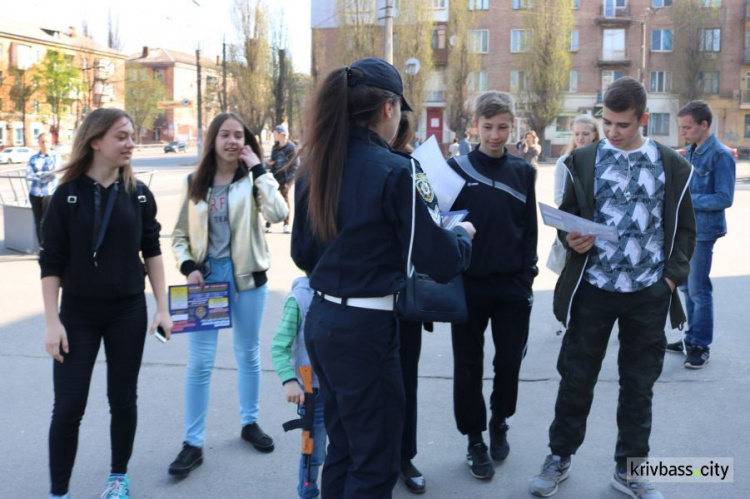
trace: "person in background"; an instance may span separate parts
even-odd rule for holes
[[[685,158],[693,165],[695,171],[689,182],[697,228],[697,242],[690,264],[690,274],[682,289],[686,307],[689,329],[681,340],[667,344],[667,352],[686,354],[684,366],[691,369],[700,369],[708,363],[714,328],[712,285],[710,278],[713,250],[716,240],[727,233],[725,210],[732,205],[735,187],[736,167],[734,156],[710,131],[713,115],[710,107],[705,101],[697,100],[688,103],[677,113],[681,136],[691,143]]]
[[[598,126],[595,119],[589,115],[581,115],[575,118],[573,126],[573,136],[571,142],[567,147],[563,155],[559,157],[556,163],[554,175],[554,201],[557,207],[562,203],[565,181],[567,170],[564,163],[565,159],[577,148],[599,141],[599,137]],[[547,267],[554,272],[559,275],[564,265],[567,251],[558,238],[555,238],[551,248],[547,263]]]
[[[237,365],[237,383],[240,410],[241,438],[249,442],[260,452],[267,453],[274,451],[274,441],[258,425],[261,369],[260,360],[260,332],[268,290],[266,273],[270,266],[270,257],[260,219],[261,212],[267,221],[280,222],[288,215],[288,208],[280,193],[277,181],[261,165],[262,151],[255,137],[239,116],[233,113],[221,113],[214,118],[206,135],[206,146],[195,172],[189,175],[183,185],[182,203],[172,235],[172,248],[179,271],[186,276],[187,284],[204,286],[205,282],[230,282],[230,290],[234,352]],[[186,476],[203,462],[203,448],[210,391],[210,380],[215,360],[218,338],[217,329],[188,333],[188,358],[185,386],[184,440],[182,449],[169,468],[169,474],[177,476]]]
[[[519,152],[524,159],[536,170],[538,167],[538,158],[541,153],[541,149],[536,132],[532,130],[526,133],[524,139],[520,144]]]
[[[459,142],[459,154],[465,156],[470,153],[472,148],[471,144],[469,140],[471,136],[470,132],[465,132],[462,139]]]
[[[114,108],[100,108],[89,113],[77,131],[69,162],[62,170],[60,185],[52,197],[43,228],[43,246],[39,255],[46,326],[44,341],[46,351],[53,357],[54,405],[49,434],[49,463],[51,478],[51,498],[70,498],[69,485],[78,445],[79,429],[86,407],[90,384],[100,345],[104,344],[107,368],[107,393],[111,417],[110,429],[111,449],[110,473],[102,499],[130,499],[130,479],[127,473],[137,426],[137,386],[147,329],[151,335],[160,326],[169,339],[172,326],[166,295],[164,270],[159,241],[160,225],[156,219],[156,203],[150,190],[135,178],[131,163],[135,137],[134,122],[126,112]],[[144,292],[145,269],[157,304],[152,325],[148,327],[146,298]],[[63,296],[58,308],[60,288]]]
[[[267,164],[271,167],[271,172],[279,184],[279,190],[289,209],[289,197],[288,199],[289,190],[293,184],[295,174],[299,165],[299,159],[297,156],[297,145],[288,138],[288,129],[286,125],[281,124],[273,128],[274,144],[272,148],[271,157]],[[289,215],[283,220],[283,233],[290,234]],[[270,232],[271,224],[268,220],[266,223],[266,232]]]
[[[42,245],[42,223],[49,202],[57,184],[56,171],[59,167],[59,156],[50,150],[50,136],[46,133],[40,133],[37,137],[40,151],[29,159],[26,170],[26,177],[29,184],[29,200],[31,205],[36,231],[37,239],[40,246]]]
[[[452,143],[450,144],[449,149],[449,157],[454,157],[460,155],[459,148],[459,142],[458,138],[454,138]]]

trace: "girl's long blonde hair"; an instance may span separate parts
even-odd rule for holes
[[[90,145],[94,140],[101,139],[114,124],[122,118],[127,118],[135,128],[133,118],[126,112],[120,109],[112,108],[99,108],[89,113],[86,117],[76,133],[68,163],[62,169],[63,175],[60,183],[72,182],[86,172],[92,164],[94,152]],[[123,179],[124,186],[127,192],[134,192],[136,188],[136,178],[130,163],[120,168],[120,175]]]
[[[595,139],[591,142],[598,142],[600,138],[597,121],[591,116],[583,114],[576,117],[573,124],[573,128],[577,124],[583,124],[591,126]],[[573,136],[570,143],[565,150],[565,154],[570,154],[576,149],[575,136]]]

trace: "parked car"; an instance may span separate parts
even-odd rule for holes
[[[0,151],[0,163],[8,164],[13,163],[27,163],[31,157],[35,154],[36,150],[26,147],[11,147]]]
[[[164,148],[164,153],[175,152],[186,152],[187,144],[183,141],[172,141],[167,144]]]
[[[738,150],[739,149],[730,147],[724,146],[728,148],[733,155],[736,161],[739,159],[739,155]],[[686,147],[684,148],[677,149],[677,153],[678,152],[685,158],[688,147]]]

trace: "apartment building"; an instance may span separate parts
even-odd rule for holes
[[[42,26],[32,20],[15,19],[7,13],[0,17],[0,147],[28,145],[35,145],[35,137],[42,132],[51,132],[56,142],[69,145],[72,141],[74,131],[87,111],[100,107],[124,107],[124,81],[125,55],[119,52],[100,45],[79,33],[73,27],[65,28]],[[52,122],[51,111],[42,92],[38,90],[30,94],[24,106],[18,97],[20,88],[30,88],[37,65],[49,50],[60,52],[64,56],[66,63],[80,70],[83,86],[69,95],[69,101],[63,108],[58,130],[51,129]]]
[[[680,70],[673,48],[684,27],[676,26],[672,7],[678,0],[569,0],[576,25],[570,36],[571,67],[568,86],[558,118],[547,128],[545,149],[548,155],[557,155],[570,142],[572,118],[581,113],[596,114],[601,108],[603,93],[611,82],[622,76],[631,76],[643,82],[649,94],[649,110],[652,115],[646,133],[669,146],[682,146],[677,127],[677,113],[681,103],[674,84]],[[534,9],[534,0],[432,0],[435,35],[433,39],[435,67],[419,128],[420,135],[437,135],[442,142],[448,142],[453,138],[443,119],[443,111],[450,96],[444,93],[444,73],[450,70],[450,39],[457,34],[447,32],[449,1],[461,1],[472,14],[474,25],[469,35],[480,60],[480,71],[469,79],[469,87],[476,94],[491,89],[504,90],[520,98],[529,83],[523,65],[524,52],[531,50],[523,15]],[[744,0],[701,0],[706,7],[719,7],[715,24],[700,30],[701,56],[710,61],[700,76],[705,99],[710,102],[715,112],[714,133],[729,146],[750,149],[750,9]],[[338,36],[337,0],[317,0],[312,7],[314,70],[322,74],[331,69]],[[515,136],[525,131],[524,109],[519,105]],[[378,12],[382,12],[386,0],[373,0]]]
[[[152,129],[145,131],[141,138],[142,143],[179,140],[194,144],[197,138],[197,64],[196,55],[163,48],[143,47],[142,51],[127,58],[127,67],[131,68],[138,65],[148,68],[164,83],[164,101],[159,104],[163,111],[157,118]],[[219,71],[218,61],[214,61],[209,58],[201,57],[201,75],[204,110],[204,129],[209,116],[218,111]]]

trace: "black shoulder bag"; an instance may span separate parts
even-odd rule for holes
[[[460,274],[447,283],[443,284],[437,283],[427,275],[416,272],[412,262],[415,222],[416,198],[416,188],[412,186],[412,211],[411,232],[406,271],[406,285],[404,290],[399,293],[396,303],[396,313],[399,318],[416,322],[441,322],[462,323],[468,321],[468,314],[462,275]],[[416,170],[414,161],[412,158],[412,179],[416,181]]]

